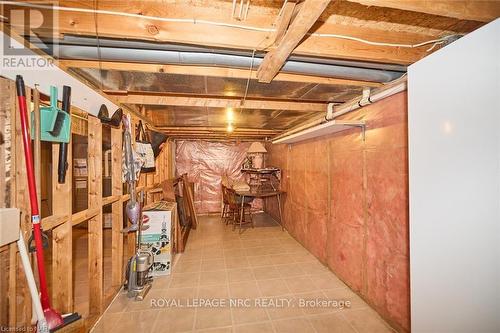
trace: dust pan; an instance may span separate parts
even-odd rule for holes
[[[40,136],[41,141],[62,142],[68,143],[70,141],[71,127],[71,118],[70,114],[58,108],[58,92],[57,87],[51,85],[50,94],[50,106],[46,107],[40,107]],[[31,137],[35,139],[35,115],[33,111],[31,114]]]

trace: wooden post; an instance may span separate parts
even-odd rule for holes
[[[68,167],[64,184],[58,184],[58,159],[60,143],[52,143],[52,211],[54,216],[59,215],[68,217],[65,222],[54,228],[52,234],[53,239],[52,244],[52,297],[53,307],[59,311],[65,313],[73,311],[73,281],[72,273],[73,269],[72,246],[72,192],[72,145],[70,140],[68,147]]]
[[[150,186],[154,184],[154,177],[155,175],[151,173],[147,173],[149,174],[146,174],[146,187]],[[153,196],[151,192],[150,194],[150,191],[146,189],[146,200],[145,204],[151,204],[153,201]]]
[[[89,292],[89,314],[98,314],[102,313],[103,303],[103,232],[102,209],[102,126],[99,120],[95,117],[89,116],[88,121],[88,196],[89,208],[99,209],[99,213],[88,221],[88,246]]]
[[[111,129],[111,137],[112,179],[112,196],[119,196],[120,199],[112,204],[112,286],[117,287],[121,286],[123,279],[123,234],[120,232],[123,227],[123,202],[121,198],[123,193],[122,172],[122,133],[121,129]]]
[[[15,207],[17,178],[16,167],[17,156],[22,153],[18,151],[19,147],[19,143],[16,137],[17,135],[16,126],[18,119],[15,89],[15,83],[10,80],[8,87],[10,98],[9,102],[10,110],[11,148],[11,183],[10,202],[12,207]],[[16,326],[17,311],[16,303],[16,293],[17,285],[16,283],[17,245],[14,243],[9,245],[9,276],[8,299],[8,303],[9,319],[8,323],[11,328]]]

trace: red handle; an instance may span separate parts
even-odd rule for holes
[[[20,116],[20,120],[26,167],[28,182],[28,187],[30,199],[31,212],[36,251],[37,264],[39,276],[42,309],[45,310],[50,308],[50,302],[48,292],[44,262],[42,235],[36,189],[35,175],[31,150],[31,140],[28,133],[27,112],[27,108],[24,83],[22,76],[18,75],[16,78],[16,83]]]

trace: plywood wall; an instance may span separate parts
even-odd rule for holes
[[[365,142],[359,130],[354,130],[291,145],[271,145],[268,164],[283,168],[283,188],[287,193],[284,208],[285,226],[292,235],[369,303],[389,322],[401,331],[408,331],[410,326],[409,305],[408,210],[407,117],[407,106],[406,93],[400,93],[347,115],[344,119],[366,120],[367,128]],[[276,215],[276,208],[272,200],[266,205],[269,212]]]

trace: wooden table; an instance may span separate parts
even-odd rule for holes
[[[264,180],[270,185],[268,190],[272,190],[276,191],[279,187],[280,177],[277,175],[282,171],[278,168],[271,167],[269,168],[259,168],[261,169],[253,168],[241,168],[241,172],[250,176],[250,181],[249,183],[252,188],[256,188],[258,190],[262,190],[266,189],[266,186],[262,184]],[[273,177],[277,182],[276,187],[273,183]],[[255,187],[255,182],[252,181],[252,179],[255,179],[257,185]]]
[[[235,191],[237,195],[241,197],[240,222],[239,220],[240,231],[241,233],[241,228],[243,223],[245,198],[263,198],[261,199],[272,197],[276,197],[278,203],[279,213],[279,223],[284,231],[284,227],[282,221],[282,217],[281,196],[286,192],[279,190],[267,190],[265,191]]]

